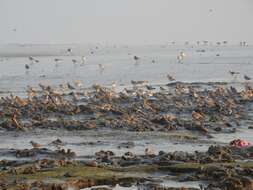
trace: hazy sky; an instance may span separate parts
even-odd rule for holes
[[[183,41],[210,40],[215,41],[222,40],[226,40],[235,42],[243,40],[253,43],[253,0],[0,0],[0,43],[98,43],[128,43],[126,44],[161,43],[171,41]]]

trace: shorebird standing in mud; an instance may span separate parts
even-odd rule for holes
[[[193,120],[200,121],[202,121],[204,118],[204,114],[196,111],[194,111],[193,110],[192,115]]]
[[[205,117],[204,113],[197,111],[193,111],[192,114],[192,120],[195,124],[195,126],[198,130],[202,132],[206,133],[209,131],[204,127],[204,123]]]
[[[145,149],[145,155],[147,156],[151,156],[155,155],[155,151],[154,148],[150,147],[149,147]]]
[[[63,61],[63,59],[57,58],[54,59],[55,63],[59,63],[59,62]]]
[[[138,56],[134,56],[134,60],[137,61],[140,59]]]
[[[54,61],[57,62],[64,61],[62,59],[56,58],[55,57]]]
[[[81,64],[83,65],[87,60],[88,59],[84,56],[82,56],[81,59]]]
[[[30,141],[30,143],[34,149],[38,149],[42,147],[42,145],[33,141]]]
[[[77,60],[76,59],[72,59],[72,63],[75,64],[77,63]]]
[[[31,63],[35,60],[34,59],[32,56],[30,56],[28,57]]]
[[[101,64],[98,64],[100,74],[102,74],[105,69],[105,66]]]
[[[239,72],[233,71],[229,71],[229,73],[234,79],[235,81],[237,78],[237,76],[241,73]]]
[[[77,81],[74,81],[75,86],[80,88],[81,86],[82,88],[82,82],[79,80],[75,80]]]
[[[135,61],[135,65],[138,65],[138,60],[139,62],[140,58],[141,57],[135,56],[133,58]]]
[[[58,63],[63,61],[63,59],[55,58],[54,61],[55,63],[55,67],[58,67],[60,65]]]
[[[27,64],[25,64],[25,74],[28,75],[29,74],[30,66]]]
[[[232,76],[240,74],[239,72],[231,71],[228,72],[232,75]]]
[[[67,53],[71,54],[73,52],[72,48],[68,48],[67,51]]]
[[[251,80],[251,78],[249,76],[245,75],[244,74],[244,79],[247,81]]]
[[[27,64],[25,64],[25,69],[28,70],[30,69],[30,66]]]

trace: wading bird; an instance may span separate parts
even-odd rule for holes
[[[181,53],[177,56],[177,59],[178,63],[183,63],[183,61],[186,56],[187,55],[183,52],[179,52]]]
[[[30,145],[31,144],[33,148],[38,149],[42,147],[42,145],[33,141],[30,141]]]
[[[175,78],[168,74],[167,75],[167,79],[170,81],[175,81]]]
[[[244,79],[248,81],[249,80],[251,80],[251,78],[246,75],[244,75]]]
[[[25,67],[28,71],[30,67],[28,64],[25,64]]]

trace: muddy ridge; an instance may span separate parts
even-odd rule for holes
[[[70,84],[56,88],[40,85],[41,90],[37,90],[30,88],[27,90],[28,98],[22,98],[12,95],[8,97],[2,97],[0,101],[1,128],[7,130],[23,130],[37,128],[63,128],[69,130],[99,129],[103,128],[110,129],[116,129],[134,131],[170,131],[184,129],[192,131],[197,131],[204,135],[212,133],[235,132],[237,127],[244,121],[251,121],[250,113],[252,105],[253,94],[253,90],[250,86],[246,86],[244,90],[238,92],[234,87],[226,88],[219,86],[208,90],[204,89],[200,90],[197,88],[178,83],[171,87],[161,86],[159,90],[147,85],[143,85],[146,81],[136,81],[131,89],[126,89],[121,92],[116,92],[113,88],[106,88],[99,85],[95,85],[88,90],[79,90]]]

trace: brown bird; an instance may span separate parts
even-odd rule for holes
[[[201,113],[194,111],[192,113],[192,118],[195,120],[199,121],[204,119],[204,115]]]
[[[33,141],[30,141],[30,143],[34,149],[38,149],[42,147],[42,145]]]
[[[23,129],[23,128],[19,123],[17,120],[17,116],[16,113],[14,113],[11,119],[14,125],[17,129]]]

